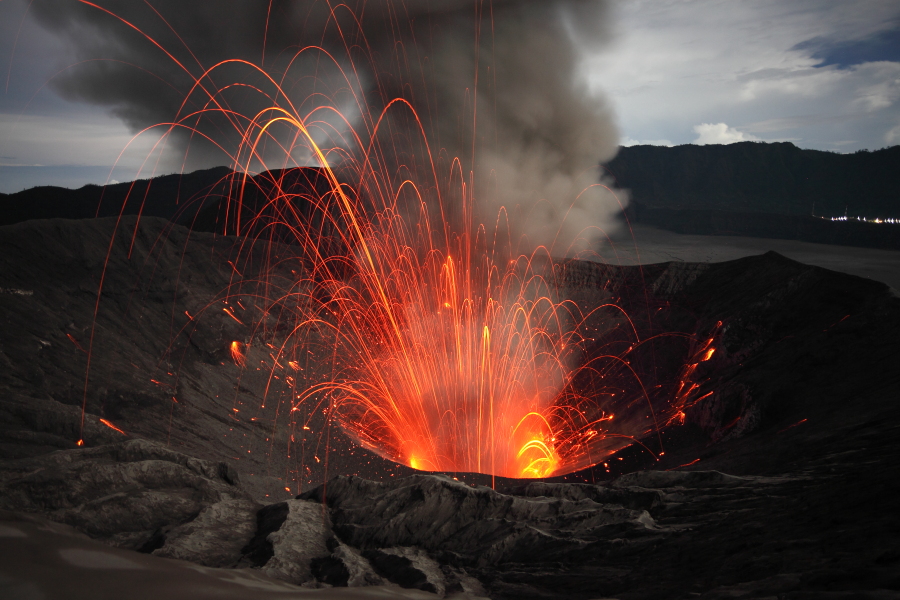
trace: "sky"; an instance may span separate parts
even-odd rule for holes
[[[619,121],[622,145],[646,144],[663,145],[730,143],[743,140],[789,141],[800,147],[841,152],[880,148],[900,144],[900,3],[891,1],[753,0],[739,2],[702,0],[628,0],[614,4],[614,39],[607,51],[589,59],[587,69],[591,84],[609,95]]]
[[[582,75],[597,101],[610,109],[618,126],[620,145],[649,144],[665,145],[730,143],[744,140],[789,141],[802,148],[846,152],[900,145],[900,4],[890,0],[841,1],[780,0],[621,0],[605,13],[607,42],[591,45],[582,58]],[[134,128],[95,97],[89,104],[84,96],[63,98],[54,84],[62,79],[81,58],[58,27],[53,33],[27,12],[25,0],[0,0],[0,192],[9,193],[44,183],[74,188],[85,184],[133,178],[143,164],[156,172],[176,172],[180,165],[177,151],[152,152],[159,136],[151,132],[133,140]]]

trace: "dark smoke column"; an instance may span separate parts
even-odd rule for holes
[[[239,58],[261,66],[277,78],[284,74],[287,92],[304,111],[311,110],[315,92],[327,92],[337,85],[321,56],[309,52],[287,69],[297,49],[321,45],[356,75],[370,113],[377,114],[385,103],[398,96],[409,100],[419,114],[443,167],[449,169],[453,157],[459,157],[462,177],[473,183],[479,221],[494,223],[502,205],[508,210],[513,236],[527,235],[527,246],[552,245],[555,254],[571,253],[570,243],[579,235],[593,237],[588,225],[608,229],[620,205],[605,189],[588,187],[599,182],[597,164],[615,155],[619,137],[605,101],[589,92],[579,73],[582,54],[597,50],[608,37],[608,3],[595,0],[351,0],[343,4],[321,0],[272,0],[271,5],[235,0],[208,2],[156,1],[151,4],[120,0],[100,0],[97,4],[138,27],[176,57],[181,67],[151,42],[113,16],[73,0],[34,0],[30,13],[44,26],[69,41],[73,61],[84,61],[53,81],[55,88],[64,98],[105,106],[135,131],[203,107],[202,94],[181,106],[195,78],[220,61]],[[184,133],[176,139],[183,144],[192,143],[188,166],[197,167],[224,162],[224,155]],[[209,89],[239,81],[262,85],[262,76],[235,66],[215,71]],[[262,107],[258,98],[231,90],[230,107],[248,115]],[[191,123],[218,140],[231,126],[221,115]],[[392,115],[395,130],[408,128],[409,123]],[[340,110],[352,118],[353,105],[335,102]],[[403,162],[385,158],[387,170]],[[364,118],[353,123],[365,135]],[[322,143],[341,143],[325,135]]]

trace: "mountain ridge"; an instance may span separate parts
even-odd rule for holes
[[[603,165],[603,170],[613,178],[618,187],[629,189],[632,200],[647,207],[677,209],[703,209],[795,215],[839,216],[900,217],[900,146],[846,154],[799,148],[790,142],[740,142],[727,145],[633,146],[621,148],[617,156]]]

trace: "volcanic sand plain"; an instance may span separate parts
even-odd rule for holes
[[[885,283],[896,291],[900,289],[900,251],[821,244],[791,240],[730,236],[685,235],[642,224],[632,224],[630,230],[626,228],[610,235],[609,242],[600,253],[600,259],[604,262],[621,265],[651,264],[672,261],[695,262],[721,262],[764,253],[771,250],[798,262],[871,279]]]

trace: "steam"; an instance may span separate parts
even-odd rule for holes
[[[618,150],[618,133],[611,113],[601,99],[590,94],[578,74],[581,51],[606,38],[605,5],[595,2],[560,1],[554,2],[508,3],[495,18],[492,59],[497,71],[495,78],[479,88],[479,122],[476,132],[476,193],[481,217],[487,220],[504,205],[509,213],[513,230],[527,237],[526,245],[545,245],[556,254],[570,254],[585,247],[605,230],[613,226],[613,217],[621,208],[612,193],[600,186],[599,163],[611,159]]]
[[[578,71],[584,50],[595,50],[608,39],[607,3],[600,0],[351,0],[343,4],[321,0],[272,0],[271,4],[231,0],[210,2],[103,0],[99,3],[121,18],[135,24],[182,63],[182,68],[144,37],[107,13],[71,0],[34,0],[31,11],[40,24],[69,41],[75,61],[86,61],[65,71],[53,84],[64,98],[105,106],[135,131],[202,107],[202,103],[181,108],[187,91],[203,70],[225,59],[241,58],[275,73],[288,73],[288,62],[300,46],[320,45],[353,69],[362,83],[358,90],[375,109],[395,97],[403,97],[415,106],[443,168],[449,169],[454,157],[459,158],[460,174],[474,193],[478,220],[490,227],[499,220],[510,225],[510,233],[525,250],[544,244],[556,255],[584,250],[614,226],[620,203],[600,183],[598,164],[615,156],[619,139],[612,115],[604,100],[589,92]],[[289,93],[311,111],[316,92],[337,87],[313,52],[290,70],[308,75],[290,80]],[[223,120],[209,119],[197,122],[214,136],[229,127]],[[229,103],[246,114],[255,108],[247,92],[245,107],[236,89]],[[213,75],[219,85],[239,79],[237,66]],[[410,128],[402,117],[392,117],[394,128]],[[262,78],[245,68],[253,80],[247,84],[263,84]],[[323,136],[339,124],[323,124]],[[399,170],[403,161],[396,158],[390,168]],[[197,148],[191,147],[191,157],[198,160]],[[215,161],[210,155],[198,159]]]

